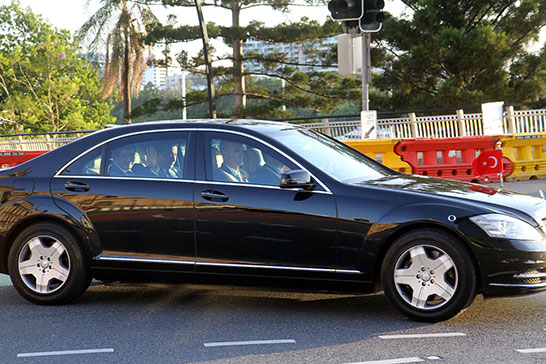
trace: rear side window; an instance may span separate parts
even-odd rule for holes
[[[62,175],[99,175],[101,170],[104,146],[93,150],[78,159],[69,165],[62,173]]]
[[[169,179],[184,179],[184,173],[189,132],[153,132],[142,134],[121,138],[110,143],[107,147],[104,172],[106,176],[117,177],[131,177],[146,178]]]

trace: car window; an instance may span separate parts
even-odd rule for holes
[[[282,131],[273,137],[283,144],[295,154],[304,158],[310,163],[322,171],[338,181],[350,183],[377,179],[391,174],[392,171],[380,164],[355,151],[342,143],[310,130],[300,129]]]
[[[184,175],[184,166],[187,144],[189,133],[185,132],[155,132],[123,138],[110,143],[107,150],[105,176],[124,177],[131,176],[145,178],[176,179],[182,179]]]
[[[104,148],[100,147],[93,150],[83,156],[79,158],[62,171],[62,175],[99,175],[101,170],[101,166],[103,153]]]
[[[210,132],[205,134],[205,142],[207,179],[213,181],[252,184],[274,186],[279,186],[281,175],[286,172],[297,168],[294,164],[274,150],[250,138],[240,136],[227,133]]]

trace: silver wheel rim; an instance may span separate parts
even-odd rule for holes
[[[53,237],[45,235],[40,235],[33,238],[26,242],[21,250],[18,259],[18,270],[21,278],[25,285],[33,291],[40,294],[50,294],[60,289],[65,283],[69,275],[70,269],[70,260],[65,247],[60,241]]]
[[[457,269],[451,257],[442,250],[437,247],[429,245],[419,245],[410,248],[403,253],[396,262],[394,273],[394,283],[399,294],[405,302],[414,308],[422,310],[431,310],[436,309],[448,303],[453,297],[458,285],[458,274]]]

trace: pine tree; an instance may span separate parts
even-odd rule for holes
[[[371,63],[381,71],[372,84],[381,92],[371,99],[374,108],[395,110],[428,107],[478,105],[483,102],[496,101],[516,102],[523,101],[535,101],[546,94],[546,45],[537,53],[529,52],[529,45],[538,39],[539,32],[546,24],[546,1],[528,0],[517,1],[503,0],[403,0],[409,15],[387,19],[382,30],[373,36],[375,47]]]

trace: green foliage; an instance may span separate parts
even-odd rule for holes
[[[466,1],[446,0],[403,0],[411,10],[410,18],[388,18],[381,31],[372,37],[378,50],[372,56],[372,64],[383,71],[372,83],[382,93],[376,98],[372,98],[372,108],[392,110],[449,106],[475,105],[485,102],[502,100],[508,102],[535,101],[546,94],[546,46],[537,54],[530,53],[528,49],[530,42],[537,40],[540,29],[546,25],[546,1],[526,0],[519,1],[497,0],[470,0]]]
[[[211,22],[206,23],[209,39],[219,39],[231,47],[239,43],[244,49],[246,40],[256,40],[271,44],[289,44],[300,49],[309,61],[302,65],[298,60],[288,56],[289,50],[273,52],[265,56],[257,53],[245,52],[242,61],[260,65],[259,70],[252,72],[248,69],[243,69],[244,91],[247,100],[246,104],[238,105],[229,110],[223,110],[217,105],[219,115],[243,117],[270,118],[280,118],[303,114],[331,112],[340,104],[350,101],[360,103],[361,84],[352,78],[343,78],[331,70],[337,63],[335,46],[327,51],[319,51],[318,46],[323,40],[341,33],[340,23],[327,18],[323,23],[305,18],[298,21],[271,26],[255,21],[250,22],[247,26],[240,26],[237,20],[230,26],[221,26]],[[240,80],[239,58],[235,51],[229,55],[218,55],[212,49],[213,67],[217,96],[221,98],[234,92],[237,88],[241,89],[243,84]],[[189,42],[200,38],[199,26],[153,24],[148,27],[147,42]],[[286,11],[298,0],[284,0],[278,1],[262,0],[203,1],[203,6],[215,6],[226,9],[236,18],[238,13],[246,8],[263,5],[278,10]],[[196,74],[204,74],[204,61],[202,52],[196,56],[189,56],[185,51],[175,57],[182,68]],[[176,7],[195,6],[192,1],[163,1],[164,4]],[[278,85],[285,81],[285,88],[265,86],[262,80],[275,79]],[[220,65],[219,61],[233,61],[233,67]],[[300,70],[311,66],[315,70],[308,74]],[[324,1],[314,3],[324,6]],[[282,105],[286,106],[287,110],[283,110]]]
[[[112,107],[108,101],[103,101],[99,92],[99,83],[98,74],[78,52],[77,43],[68,32],[55,29],[27,9],[22,9],[18,1],[14,1],[9,5],[0,7],[0,128],[4,133],[21,132],[38,132],[97,129],[113,121],[109,114]]]

